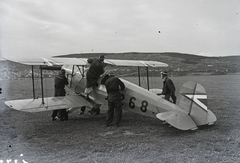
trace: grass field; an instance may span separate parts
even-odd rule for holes
[[[64,162],[69,163],[80,162],[87,163],[126,162],[130,163],[139,162],[150,162],[177,163],[181,162],[202,163],[209,162],[213,163],[218,162],[231,163],[240,162],[240,123],[239,119],[240,115],[240,75],[226,75],[222,76],[199,76],[177,77],[172,78],[178,91],[181,85],[185,82],[190,80],[198,82],[204,86],[208,94],[208,106],[218,118],[215,124],[211,126],[203,126],[194,131],[181,131],[163,124],[157,119],[142,116],[127,112],[123,113],[123,126],[119,128],[113,127],[107,128],[104,126],[105,120],[105,114],[103,111],[100,116],[83,115],[79,116],[77,112],[70,115],[70,119],[65,122],[51,122],[51,112],[31,113],[20,112],[8,108],[4,105],[4,101],[32,97],[32,92],[31,79],[13,80],[4,80],[0,81],[3,92],[0,96],[0,161],[6,162],[8,159],[20,161],[24,160],[30,163],[35,162]],[[45,85],[44,94],[51,97],[53,93],[53,81],[51,77],[43,81]],[[159,78],[156,83],[161,89],[161,81]],[[138,81],[132,78],[130,80],[136,82]],[[154,83],[154,80],[149,83]]]

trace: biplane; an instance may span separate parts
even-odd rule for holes
[[[9,107],[20,111],[31,112],[49,111],[59,109],[71,108],[70,112],[77,110],[80,108],[85,107],[89,108],[100,107],[100,109],[107,109],[107,100],[105,99],[107,95],[106,88],[104,84],[104,79],[105,81],[108,73],[104,73],[99,79],[97,84],[90,94],[89,99],[86,99],[83,94],[85,88],[87,67],[88,63],[86,58],[58,58],[55,57],[51,58],[43,58],[27,59],[6,58],[9,60],[23,64],[30,65],[32,66],[33,89],[33,99],[27,99],[7,101],[4,103]],[[124,91],[121,92],[122,96],[121,95],[124,110],[156,118],[169,124],[169,125],[181,130],[194,130],[203,125],[212,125],[216,120],[216,116],[208,108],[206,103],[207,101],[207,96],[206,91],[203,86],[198,83],[190,81],[183,84],[179,92],[176,105],[166,100],[161,96],[158,95],[161,90],[159,89],[154,89],[144,88],[125,79],[120,78],[126,87]],[[36,98],[34,91],[34,80],[33,67],[35,66],[39,66],[41,71],[41,86],[43,91],[42,70],[45,69],[64,69],[66,72],[66,76],[69,82],[68,88],[72,91],[65,96],[61,97],[44,97],[43,92],[41,98]],[[165,68],[169,65],[163,62],[153,61],[129,60],[105,59],[104,61],[107,65],[116,66],[132,66],[140,68],[144,67],[148,70],[149,67]]]

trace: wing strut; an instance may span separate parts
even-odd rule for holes
[[[32,64],[31,68],[32,66],[32,78],[33,92],[33,99],[35,99],[35,90],[34,77],[34,69]]]
[[[138,76],[139,82],[139,86],[141,86],[140,81],[141,83],[140,78],[140,67],[138,65]]]
[[[41,78],[40,76],[41,80],[41,84],[42,98],[42,104],[46,104],[44,102],[44,98],[43,85],[43,80],[42,69],[42,65],[40,65],[40,72]]]
[[[147,86],[149,92],[149,80],[148,67],[146,67],[147,79]]]
[[[71,81],[70,82],[70,89],[72,86],[72,80],[74,73],[74,67],[76,66],[72,66]]]
[[[84,79],[84,66],[82,66],[82,76]]]
[[[149,76],[148,67],[146,67],[147,81],[147,89],[149,90],[150,89],[149,82]],[[139,86],[141,86],[140,75],[140,68],[138,65],[138,74]]]

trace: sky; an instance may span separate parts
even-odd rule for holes
[[[112,53],[135,52],[176,52],[207,56],[219,56],[240,55],[240,0],[136,0],[42,0],[0,0],[0,57],[8,56],[27,57],[25,56],[41,57],[61,55],[76,53]]]

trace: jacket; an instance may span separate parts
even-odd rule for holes
[[[108,101],[111,101],[121,98],[120,90],[124,90],[125,89],[125,85],[124,84],[119,78],[115,77],[111,77],[107,79],[105,83],[106,88],[108,95]]]
[[[174,93],[175,93],[175,87],[171,79],[167,77],[166,77],[164,81],[163,82],[163,88],[162,93],[163,95],[170,94],[170,95]]]

